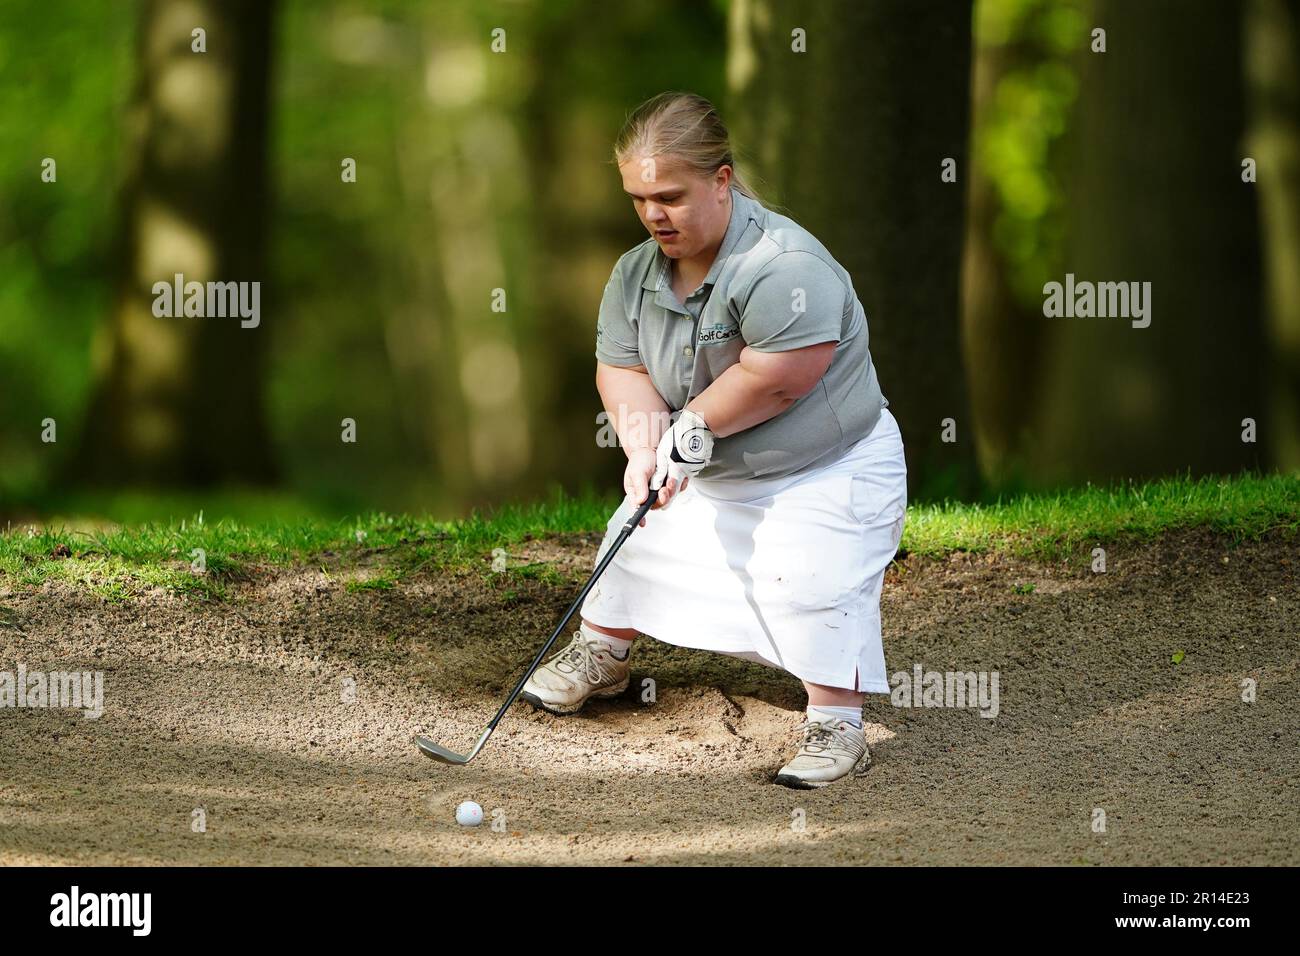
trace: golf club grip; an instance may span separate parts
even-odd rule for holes
[[[640,522],[652,508],[658,497],[658,489],[650,489],[647,497],[638,508],[631,518],[624,524],[623,528],[629,535],[640,523]]]

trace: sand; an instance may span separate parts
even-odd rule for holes
[[[0,670],[94,670],[104,674],[104,714],[95,720],[68,709],[0,709],[0,864],[1300,864],[1300,547],[1281,534],[1237,545],[1207,532],[1183,532],[1144,546],[1111,546],[1105,575],[1086,566],[959,553],[938,561],[910,555],[890,569],[882,604],[888,669],[999,673],[997,717],[981,717],[978,708],[897,707],[884,695],[869,696],[864,714],[874,760],[870,772],[817,791],[792,791],[769,782],[792,751],[804,701],[798,681],[777,670],[641,638],[633,651],[633,680],[627,694],[560,719],[517,702],[481,755],[465,768],[424,759],[410,742],[420,732],[460,750],[470,746],[589,574],[598,539],[578,534],[513,547],[511,564],[548,560],[573,583],[565,587],[488,572],[448,575],[421,570],[389,591],[352,592],[318,568],[258,569],[220,604],[156,592],[114,604],[66,583],[30,589],[0,575]],[[465,798],[481,803],[488,820],[476,830],[457,826],[453,809]],[[1245,679],[1258,682],[1255,701],[1242,700]]]

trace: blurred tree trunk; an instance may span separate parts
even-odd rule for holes
[[[909,468],[909,492],[915,497],[973,494],[977,486],[974,439],[961,346],[960,290],[971,65],[971,2],[920,4],[906,0],[820,0],[790,3],[773,0],[735,0],[732,11],[728,74],[732,105],[728,113],[742,163],[752,150],[761,180],[774,187],[781,210],[816,235],[851,275],[867,315],[871,350],[890,409],[900,422]],[[941,182],[941,162],[947,157],[956,160],[957,182]],[[941,442],[941,420],[955,419],[957,443]],[[792,51],[792,30],[805,29],[807,52]]]
[[[1247,19],[1246,65],[1252,106],[1252,130],[1247,151],[1257,162],[1265,262],[1268,342],[1272,366],[1269,382],[1270,435],[1275,466],[1286,471],[1300,471],[1300,0],[1252,0]]]
[[[1023,452],[1041,388],[1041,358],[1045,333],[1041,314],[1025,308],[1008,281],[1009,263],[995,242],[995,228],[1002,206],[995,183],[981,166],[978,153],[981,132],[993,110],[998,83],[1012,69],[1033,61],[1014,45],[976,44],[972,80],[972,157],[966,182],[968,204],[962,268],[962,337],[975,431],[975,442],[981,475],[991,487],[1017,486],[1023,474]]]
[[[1269,431],[1258,385],[1262,357],[1256,187],[1241,181],[1243,99],[1241,49],[1242,7],[1211,0],[1193,2],[1096,0],[1093,22],[1107,30],[1107,52],[1085,55],[1077,113],[1069,134],[1074,167],[1068,202],[1070,229],[1066,266],[1077,282],[1151,282],[1150,327],[1134,328],[1128,318],[1043,317],[1053,333],[1035,464],[1036,477],[1046,483],[1150,477],[1189,470],[1194,474],[1228,472],[1258,464],[1260,444],[1243,444],[1241,420],[1255,418],[1262,443]]]
[[[140,9],[138,82],[128,114],[130,153],[122,195],[115,298],[111,314],[96,341],[96,382],[70,480],[92,483],[206,484],[222,481],[269,482],[274,473],[262,403],[263,362],[273,290],[264,282],[268,192],[267,162],[273,1],[257,0],[147,0]],[[188,281],[261,282],[260,325],[244,328],[239,317],[154,317],[154,282],[171,282],[178,272]],[[206,52],[192,51],[192,30],[206,30]]]
[[[1065,202],[1062,141],[1077,91],[1078,63],[1087,32],[1089,0],[978,0],[974,20],[972,151],[963,280],[963,338],[982,474],[993,491],[1016,493],[1028,483],[1027,452],[1035,442],[1033,430],[1044,387],[1044,359],[1051,330],[1042,316],[1042,286],[1062,272]]]
[[[575,63],[585,58],[629,7],[592,0],[577,0],[565,6],[537,10],[530,47],[532,84],[520,110],[530,157],[527,170],[530,193],[534,196],[529,225],[529,256],[517,264],[529,279],[520,292],[529,296],[528,376],[539,419],[560,440],[543,443],[538,449],[538,472],[571,485],[577,477],[599,476],[598,488],[620,487],[625,458],[595,444],[596,417],[603,407],[595,387],[594,308],[583,312],[576,307],[588,289],[603,289],[620,250],[612,255],[606,237],[592,228],[592,219],[609,214],[604,190],[591,180],[599,176],[616,178],[617,173],[600,166],[612,148],[599,140],[603,130],[591,128],[591,91],[574,91]],[[572,138],[592,149],[575,150]]]

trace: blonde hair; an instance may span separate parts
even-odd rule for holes
[[[737,170],[728,130],[713,105],[703,97],[688,92],[663,92],[642,103],[627,118],[614,143],[614,163],[620,166],[634,156],[649,157],[671,155],[700,176],[710,177],[723,165],[732,166],[731,184],[745,196],[762,203],[762,199]]]

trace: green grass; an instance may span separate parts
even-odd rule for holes
[[[1061,559],[1100,543],[1151,539],[1165,531],[1201,526],[1226,535],[1234,542],[1255,538],[1273,529],[1294,533],[1300,525],[1300,476],[1248,474],[1230,478],[1166,478],[1144,483],[1128,482],[1102,487],[1090,486],[1052,494],[1023,495],[989,504],[938,504],[909,509],[902,546],[911,552],[936,556],[958,550],[976,552],[998,550],[1045,559]]]
[[[306,509],[287,509],[289,517],[266,514],[267,502],[258,498],[250,511],[245,502],[229,500],[216,506],[221,511],[235,511],[243,516],[212,519],[206,509],[182,518],[119,524],[87,519],[64,507],[61,515],[37,524],[11,524],[0,531],[0,581],[38,587],[48,579],[80,584],[109,600],[120,601],[154,586],[201,599],[225,599],[228,583],[256,572],[259,567],[305,562],[347,565],[372,560],[383,566],[377,574],[347,578],[347,591],[391,590],[404,575],[426,568],[478,569],[491,575],[491,551],[548,534],[602,530],[619,498],[555,493],[545,502],[509,506],[454,521],[375,513],[342,519],[312,516]],[[566,579],[546,562],[522,563],[508,556],[506,571],[492,576],[505,582],[529,578],[562,585]],[[147,508],[144,499],[130,499],[126,513]],[[196,550],[203,550],[204,572],[195,572]],[[112,514],[122,514],[121,497],[110,501]]]
[[[380,590],[385,591],[395,589],[399,577],[388,571],[383,571],[371,577],[355,579],[347,582],[346,590],[352,593]]]
[[[567,496],[555,491],[547,501],[504,507],[453,522],[379,512],[345,519],[316,516],[305,509],[266,512],[259,503],[243,517],[212,518],[205,510],[184,518],[113,525],[61,518],[35,525],[10,525],[0,533],[0,584],[37,587],[48,580],[76,583],[111,601],[125,601],[146,589],[159,588],[201,600],[223,600],[230,582],[255,574],[259,569],[298,562],[346,568],[366,563],[367,568],[339,574],[349,592],[391,590],[410,573],[430,569],[477,569],[504,590],[530,579],[561,586],[567,579],[547,562],[520,563],[510,550],[525,540],[563,532],[601,533],[619,498],[590,494]],[[909,508],[902,547],[909,552],[938,556],[954,551],[1000,551],[1045,559],[1084,558],[1095,545],[1128,540],[1148,540],[1165,531],[1194,527],[1210,528],[1237,542],[1276,530],[1293,535],[1300,525],[1300,477],[1245,475],[1232,478],[1174,478],[1025,496],[979,504],[943,503]],[[492,552],[499,547],[508,554],[505,573],[492,572]],[[205,571],[196,573],[197,548],[204,552]]]

